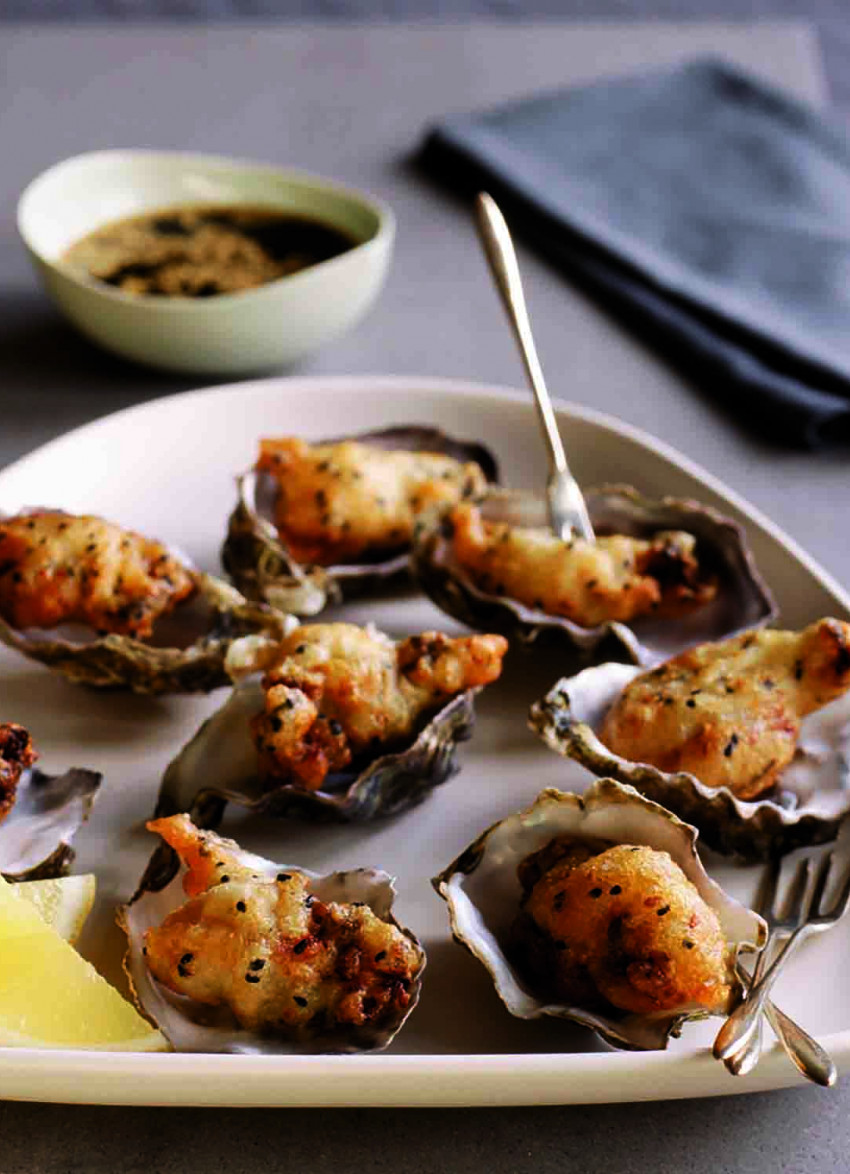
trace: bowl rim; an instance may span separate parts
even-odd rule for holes
[[[237,302],[244,306],[246,299],[266,299],[283,284],[288,285],[309,279],[317,272],[349,264],[354,256],[392,245],[396,230],[396,216],[387,202],[372,194],[302,168],[281,167],[265,161],[205,152],[135,148],[107,148],[72,155],[53,163],[31,179],[20,194],[16,206],[16,229],[23,243],[40,264],[91,294],[143,312],[168,307],[168,312],[185,313],[209,313]],[[97,280],[59,259],[48,258],[24,227],[29,203],[43,186],[60,178],[63,171],[110,158],[118,162],[161,159],[215,169],[269,174],[299,186],[337,195],[369,211],[376,217],[377,226],[373,235],[335,256],[245,290],[219,294],[210,299],[169,297],[149,298],[125,293]]]

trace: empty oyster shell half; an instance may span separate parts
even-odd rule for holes
[[[279,1054],[370,1051],[383,1049],[390,1043],[418,1002],[425,959],[422,951],[422,964],[410,990],[410,1003],[394,1020],[371,1026],[329,1029],[318,1024],[315,1035],[301,1033],[297,1041],[248,1031],[238,1025],[228,1009],[210,1007],[172,992],[157,981],[149,971],[143,951],[145,931],[161,924],[165,917],[187,901],[182,885],[183,872],[176,853],[165,844],[154,854],[140,886],[130,903],[120,911],[118,919],[129,940],[125,964],[137,1001],[178,1051],[260,1054]],[[323,875],[289,865],[314,880],[310,890],[320,901],[345,903],[364,902],[382,920],[398,928],[416,947],[420,945],[411,931],[400,925],[391,912],[395,893],[392,877],[379,869],[365,868]],[[255,873],[272,880],[285,867],[238,848],[237,855]]]
[[[615,1047],[636,1050],[665,1048],[670,1036],[678,1036],[685,1021],[707,1017],[703,1009],[686,1008],[673,1013],[645,1015],[612,1010],[603,1012],[554,1002],[549,994],[539,994],[518,967],[513,929],[523,896],[518,866],[557,837],[588,843],[597,850],[619,844],[643,845],[668,853],[717,916],[733,963],[739,951],[761,949],[767,937],[764,920],[727,896],[705,871],[696,852],[697,830],[629,787],[607,779],[596,781],[583,797],[546,788],[528,809],[495,823],[471,845],[431,883],[447,902],[453,936],[483,963],[493,978],[497,993],[513,1016],[529,1019],[550,1015],[568,1019],[590,1028]]]
[[[192,571],[198,591],[156,622],[152,636],[145,639],[111,633],[99,635],[84,625],[67,625],[51,630],[33,629],[17,630],[0,617],[0,641],[76,682],[102,688],[125,689],[148,694],[207,692],[231,682],[223,664],[233,642],[249,634],[264,634],[278,640],[290,629],[292,620],[267,605],[248,601],[234,587],[204,572]]]
[[[585,499],[596,535],[617,534],[646,538],[661,531],[678,530],[694,535],[701,569],[717,578],[718,588],[714,599],[688,614],[664,619],[647,614],[629,624],[610,622],[591,628],[528,606],[507,596],[482,590],[455,559],[445,521],[432,516],[418,528],[410,568],[422,588],[442,610],[474,628],[500,633],[522,644],[549,640],[576,653],[579,660],[619,659],[649,666],[693,644],[716,639],[766,624],[776,613],[775,602],[753,563],[740,526],[711,508],[693,501],[668,498],[650,499],[628,486],[606,486],[586,491]],[[478,504],[485,520],[523,528],[549,528],[544,498],[528,492],[494,489]]]
[[[206,721],[167,768],[161,784],[156,811],[158,817],[187,811],[199,827],[217,828],[229,801],[264,815],[359,822],[394,815],[419,803],[432,789],[451,778],[459,768],[456,758],[456,744],[470,738],[474,724],[474,688],[453,698],[429,720],[405,749],[382,755],[355,769],[329,775],[320,790],[311,791],[293,784],[263,780],[259,775],[257,750],[249,729],[250,719],[263,710],[264,698],[259,675],[249,675],[238,681],[224,705]]]
[[[238,502],[229,520],[227,536],[222,551],[223,565],[235,584],[248,598],[265,601],[277,608],[301,616],[315,616],[327,605],[406,578],[408,574],[409,552],[405,550],[377,560],[327,566],[301,565],[289,552],[274,523],[274,508],[278,490],[276,480],[267,473],[250,470],[237,478]],[[489,482],[499,479],[495,458],[482,444],[454,439],[435,427],[406,425],[318,442],[330,445],[347,439],[382,449],[437,453],[465,462],[476,461]]]
[[[73,768],[58,776],[52,776],[31,766],[22,772],[12,807],[0,824],[0,872],[9,881],[49,878],[66,874],[75,856],[70,841],[88,817],[102,779],[100,774],[90,770]]]
[[[711,788],[689,772],[666,773],[651,765],[629,761],[613,753],[597,738],[604,716],[626,685],[642,671],[637,667],[607,662],[558,681],[543,699],[532,705],[529,723],[547,745],[561,755],[572,758],[598,776],[611,777],[628,784],[696,826],[706,846],[753,863],[803,846],[834,840],[842,818],[850,809],[850,693],[802,719],[796,759],[781,775],[781,784],[770,797],[748,802],[737,797],[726,787]]]

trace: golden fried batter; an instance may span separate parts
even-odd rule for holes
[[[476,462],[463,463],[443,454],[384,449],[353,441],[312,446],[300,438],[263,439],[256,469],[274,475],[279,485],[274,518],[280,535],[297,561],[328,565],[375,557],[406,549],[410,545],[416,515],[436,505],[450,505],[462,496],[483,491],[487,480]]]
[[[279,662],[264,675],[265,710],[251,721],[251,731],[259,752],[261,775],[317,790],[328,773],[342,769],[366,748],[390,749],[411,736],[423,714],[441,707],[452,695],[496,680],[508,642],[499,635],[475,635],[453,639],[436,632],[427,632],[396,643],[379,631],[345,623],[306,625],[295,630],[281,646]]]
[[[731,996],[733,955],[728,947],[717,916],[667,853],[644,846],[618,845],[591,855],[585,846],[574,851],[564,844],[562,859],[552,866],[547,859],[543,876],[534,883],[525,897],[521,948],[528,945],[532,971],[547,966],[546,978],[554,994],[575,1005],[594,1010],[604,1002],[626,1012],[649,1015],[700,1009],[719,1014],[727,1011]],[[528,918],[535,929],[528,932]]]
[[[20,725],[9,723],[0,723],[0,823],[6,817],[14,804],[17,788],[21,775],[26,768],[32,766],[38,756],[33,747],[29,732]]]
[[[850,689],[850,623],[824,618],[800,632],[765,630],[695,647],[632,680],[606,715],[599,735],[604,744],[623,758],[654,765],[665,772],[688,771],[710,787],[726,787],[743,799],[754,799],[771,787],[795,754],[802,718]]]
[[[337,1025],[381,1024],[409,1006],[412,984],[424,962],[422,951],[396,927],[383,921],[365,904],[324,903],[311,894],[311,880],[296,869],[278,873],[276,879],[259,876],[239,861],[237,844],[195,827],[186,814],[147,823],[175,849],[188,867],[183,883],[190,900],[145,934],[146,962],[153,976],[170,990],[210,1006],[227,1005],[243,1029],[294,1036],[305,1028],[328,1030]]]
[[[484,520],[477,505],[461,501],[450,514],[455,558],[483,591],[506,596],[549,614],[562,616],[589,628],[610,621],[627,622],[650,611],[661,616],[675,616],[702,606],[716,596],[716,579],[703,576],[695,554],[696,538],[681,531],[658,532],[649,541],[622,535],[601,537],[591,544],[577,537],[565,542],[544,529],[521,528]]]
[[[159,543],[93,516],[75,516],[59,511],[43,511],[0,520],[0,615],[15,628],[49,628],[69,621],[87,624],[99,631],[142,637],[150,636],[155,620],[196,590],[193,575]]]

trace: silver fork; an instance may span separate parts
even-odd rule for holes
[[[519,268],[509,229],[496,202],[486,193],[479,193],[476,204],[479,233],[490,268],[511,324],[535,398],[539,418],[549,453],[549,473],[546,489],[550,527],[559,539],[568,540],[574,532],[588,541],[594,541],[594,533],[580,488],[569,469],[553,409],[536,350],[524,296]]]
[[[784,946],[758,982],[754,983],[745,999],[726,1020],[716,1037],[713,1050],[716,1057],[724,1061],[735,1054],[750,1041],[758,1026],[772,987],[781,969],[806,937],[830,928],[844,915],[850,902],[850,868],[846,868],[839,884],[839,894],[829,910],[822,910],[821,906],[833,861],[833,853],[829,852],[822,858],[812,883],[812,861],[809,857],[800,863],[792,888],[802,894],[799,900],[794,902],[790,913],[796,914],[782,924],[791,931]]]
[[[738,974],[747,991],[758,985],[765,973],[773,945],[787,938],[796,926],[807,882],[807,874],[798,868],[781,913],[777,913],[775,906],[776,893],[781,869],[781,859],[776,857],[771,860],[762,878],[754,909],[765,918],[769,932],[768,942],[757,958],[752,977],[738,965]],[[786,1053],[801,1073],[814,1082],[825,1087],[833,1086],[837,1078],[837,1068],[826,1050],[769,1000],[765,1004],[765,1015]],[[730,1073],[737,1076],[744,1076],[754,1069],[761,1055],[763,1035],[763,1020],[759,1018],[751,1039],[723,1062]],[[794,924],[789,927],[788,918],[793,918]]]

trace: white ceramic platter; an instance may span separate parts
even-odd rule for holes
[[[429,957],[421,1002],[387,1053],[372,1056],[264,1057],[0,1049],[0,1089],[5,1098],[101,1103],[223,1105],[450,1105],[576,1103],[727,1094],[793,1085],[801,1079],[777,1047],[747,1079],[733,1079],[706,1049],[718,1024],[690,1025],[666,1053],[612,1052],[579,1027],[551,1020],[526,1022],[511,1018],[497,998],[482,967],[449,939],[444,905],[428,883],[485,826],[529,803],[545,785],[583,790],[590,776],[547,751],[526,728],[526,709],[560,676],[558,663],[511,655],[503,679],[480,698],[476,736],[460,750],[462,771],[417,808],[388,823],[335,828],[287,821],[265,826],[230,808],[223,829],[261,855],[320,870],[375,864],[397,875],[397,913],[424,941]],[[401,422],[436,424],[457,435],[482,439],[497,452],[507,482],[532,487],[546,467],[528,394],[441,379],[341,377],[263,380],[169,397],[106,418],[51,443],[0,474],[0,511],[38,503],[94,512],[181,546],[206,569],[218,571],[218,552],[234,497],[233,476],[252,462],[259,436],[298,433],[312,439]],[[76,871],[96,871],[99,896],[79,948],[126,991],[120,965],[122,936],[113,923],[115,906],[130,896],[155,842],[142,823],[151,814],[162,769],[205,716],[220,704],[221,696],[152,699],[87,691],[4,649],[0,654],[0,716],[29,726],[47,769],[73,763],[103,771],[106,781],[90,822],[78,837]],[[562,405],[557,417],[581,482],[628,481],[647,493],[694,496],[745,522],[757,562],[778,598],[784,622],[797,627],[825,614],[850,617],[850,598],[776,527],[702,470],[637,430],[585,409]],[[843,1071],[850,1066],[850,934],[842,927],[805,945],[776,988],[776,1001],[825,1043]],[[389,601],[353,604],[332,614],[380,624],[395,635],[437,626],[455,630],[429,603],[411,594]],[[757,876],[712,857],[706,863],[717,880],[740,898],[749,899]]]

